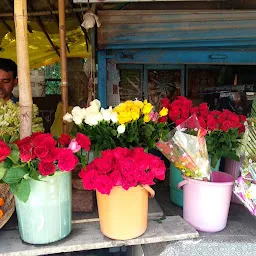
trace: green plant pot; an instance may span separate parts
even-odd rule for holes
[[[71,205],[72,201],[71,186],[71,172],[57,172],[52,176],[45,177],[44,181],[37,181],[33,179],[29,179],[31,191],[28,201],[25,203],[21,201],[15,196],[16,211],[18,218],[18,223],[21,239],[26,242],[32,244],[46,244],[60,240],[64,238],[70,234],[72,225],[72,216]]]
[[[174,166],[173,164],[170,164],[170,173],[169,177],[170,195],[170,200],[175,204],[181,207],[183,207],[183,190],[179,190],[177,186],[179,182],[180,182],[184,179],[182,179],[181,171]]]

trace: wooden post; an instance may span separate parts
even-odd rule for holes
[[[19,93],[20,117],[20,137],[21,139],[27,136],[30,136],[32,132],[32,109],[33,105],[32,98],[32,92],[30,79],[30,75],[29,58],[28,50],[27,27],[27,4],[26,0],[14,0],[14,16],[16,35],[16,44],[18,73]]]
[[[60,49],[61,69],[61,83],[62,103],[62,110],[64,116],[68,110],[68,88],[67,71],[67,67],[66,46],[66,37],[65,16],[65,1],[63,0],[58,0],[59,18],[59,25],[60,45]],[[63,133],[68,133],[68,127],[66,122],[63,122]]]

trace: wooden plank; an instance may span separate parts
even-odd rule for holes
[[[198,232],[183,219],[179,216],[170,216],[160,222],[149,219],[147,231],[141,236],[134,239],[123,241],[110,239],[104,236],[100,231],[100,227],[98,222],[93,222],[73,225],[73,229],[70,236],[58,242],[49,245],[39,246],[30,245],[23,243],[20,239],[18,230],[0,232],[0,256],[24,256],[41,255],[65,252],[71,252],[96,249],[105,248],[124,246],[130,246],[140,244],[146,244],[188,239],[196,238],[199,236]]]
[[[141,46],[147,47],[147,43],[155,44],[155,47],[162,43],[171,47],[171,44],[175,42],[179,43],[186,42],[223,42],[226,40],[232,40],[239,39],[240,41],[250,39],[255,39],[256,35],[255,29],[256,25],[256,11],[240,11],[235,10],[213,11],[196,11],[198,10],[188,11],[158,10],[154,11],[151,10],[122,10],[118,11],[99,11],[98,13],[102,26],[97,30],[98,40],[98,48],[103,49],[117,48],[121,46],[137,48]]]

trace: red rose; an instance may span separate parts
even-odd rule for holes
[[[229,118],[230,121],[236,123],[238,123],[240,121],[239,116],[234,113],[232,113]]]
[[[21,150],[20,148],[20,158],[22,162],[28,162],[34,158],[32,154],[32,152],[25,150]]]
[[[208,119],[207,122],[207,126],[208,130],[213,131],[213,130],[217,130],[218,129],[218,125],[214,118],[212,119]]]
[[[245,126],[243,124],[239,129],[239,133],[244,133],[245,131]]]
[[[11,153],[11,151],[9,147],[4,141],[0,140],[0,163],[4,161],[5,161],[5,160]]]
[[[38,170],[41,175],[46,176],[50,175],[55,173],[56,167],[53,163],[49,163],[41,162],[38,165]]]
[[[53,161],[57,160],[58,156],[61,151],[61,148],[54,148],[50,150],[50,154],[53,160]]]
[[[164,117],[160,117],[158,120],[159,123],[163,123],[167,122],[167,116],[162,116]]]
[[[190,111],[190,110],[186,108],[183,108],[181,112],[181,118],[184,119],[188,119]]]
[[[231,124],[232,124],[230,121],[226,120],[222,123],[221,128],[224,132],[226,132],[231,128]]]
[[[84,188],[88,190],[94,190],[95,188],[95,182],[96,178],[98,175],[96,171],[92,170],[93,171],[88,171],[84,169],[83,168],[79,174],[79,177],[82,178]]]
[[[154,180],[155,177],[154,176],[153,172],[147,172],[149,173],[143,172],[139,175],[139,180],[138,180],[140,184],[145,185],[153,185],[155,184],[153,180]]]
[[[164,98],[160,100],[162,106],[166,108],[168,108],[169,104],[170,104],[170,100],[168,98]]]
[[[201,116],[199,116],[198,119],[199,123],[202,128],[206,128],[206,125],[205,118]]]
[[[58,143],[63,147],[65,147],[70,143],[71,139],[69,135],[65,134],[61,134],[60,138],[58,139]]]
[[[57,157],[58,163],[58,168],[62,171],[70,171],[74,169],[77,163],[77,158],[70,149],[64,148],[63,148],[58,155],[58,159]]]
[[[105,194],[109,195],[113,186],[111,181],[109,177],[105,175],[100,175],[96,177],[95,184],[95,189],[101,193],[101,194]]]
[[[203,102],[205,103],[201,103],[199,106],[199,111],[206,112],[208,112],[209,109],[207,103]]]
[[[76,138],[77,143],[84,149],[87,151],[91,150],[90,149],[91,142],[89,138],[85,135],[81,133],[77,133]]]
[[[48,154],[48,149],[44,146],[39,146],[35,148],[34,147],[34,152],[37,158],[38,157],[40,159],[41,159],[47,156]]]
[[[54,148],[56,144],[56,142],[51,134],[46,134],[48,133],[44,134],[45,133],[41,134],[38,134],[33,140],[33,145],[37,147],[38,146],[44,146],[48,148],[49,149]]]
[[[170,119],[175,122],[176,120],[180,118],[181,114],[182,113],[178,110],[171,110],[173,111],[169,111],[168,114]]]
[[[185,119],[181,119],[183,118],[176,120],[175,122],[176,126],[180,125],[181,124],[185,121],[187,120]]]
[[[240,115],[239,118],[240,118],[240,122],[243,124],[246,120],[246,116],[242,115]]]
[[[198,115],[199,109],[199,107],[192,107],[190,110],[191,116],[193,114]]]

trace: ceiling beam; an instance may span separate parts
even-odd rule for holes
[[[12,28],[11,28],[3,18],[0,18],[0,20],[8,31],[11,32],[13,32]]]
[[[12,12],[12,16],[14,16],[14,8],[13,3],[10,2],[10,0],[3,0],[5,3],[9,8]],[[27,24],[27,28],[29,32],[29,33],[33,33],[32,29],[29,24]],[[1,15],[0,17],[2,17]]]
[[[47,31],[40,17],[38,16],[37,15],[36,20],[37,24],[39,25],[42,31],[45,35],[47,39],[58,56],[60,57],[60,54],[56,45],[55,46]],[[32,11],[34,10],[32,4],[29,2],[27,2],[28,6]]]
[[[58,14],[59,12],[58,10],[55,10],[51,11],[28,11],[28,16],[50,16],[54,14]],[[85,11],[88,9],[86,8],[75,8],[73,9],[66,9],[65,12],[66,14],[71,13],[77,12],[81,12],[82,10]],[[12,17],[14,16],[13,12],[8,12],[10,13],[0,13],[0,17]]]

